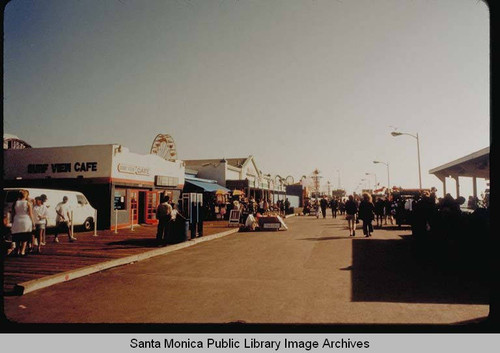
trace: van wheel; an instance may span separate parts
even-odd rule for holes
[[[87,218],[83,224],[84,230],[89,231],[93,229],[94,227],[94,222],[93,218],[89,217],[90,218]]]

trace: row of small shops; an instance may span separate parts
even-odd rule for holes
[[[12,135],[4,139],[4,186],[78,191],[83,193],[98,212],[98,229],[110,229],[116,227],[127,227],[133,224],[156,224],[156,209],[162,195],[167,195],[176,204],[184,193],[202,195],[205,219],[220,219],[227,215],[227,206],[234,197],[253,198],[257,201],[263,199],[268,200],[271,204],[288,199],[291,207],[301,207],[308,194],[308,189],[300,183],[294,183],[277,176],[262,173],[253,157],[192,160],[178,160],[172,138],[168,135],[157,135],[149,154],[138,154],[119,144],[34,148]],[[489,179],[489,147],[429,171],[443,182],[443,192],[446,193],[446,179],[450,177],[456,180],[457,196],[460,192],[459,177],[472,177],[474,197],[477,193],[476,178]]]
[[[203,202],[209,212],[204,216],[209,219],[220,219],[226,205],[234,196],[253,197],[257,200],[264,198],[273,203],[288,198],[292,205],[298,206],[302,198],[302,189],[300,193],[290,186],[292,194],[287,194],[286,185],[281,181],[276,182],[270,175],[263,174],[258,168],[253,157],[235,159],[189,160],[182,161],[173,158],[167,159],[158,154],[152,153],[144,155],[130,152],[128,148],[117,144],[97,145],[39,148],[4,149],[4,187],[23,187],[80,191],[85,195],[93,207],[98,211],[97,222],[99,229],[107,229],[127,227],[133,224],[156,224],[156,209],[162,195],[168,195],[173,202],[177,203],[183,193],[192,193],[203,194]]]

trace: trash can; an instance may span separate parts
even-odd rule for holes
[[[188,236],[189,232],[189,220],[188,220],[183,216],[179,213],[178,213],[175,220],[172,228],[171,241],[173,243],[178,243],[183,242],[189,240]]]

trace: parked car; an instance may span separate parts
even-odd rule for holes
[[[392,196],[395,203],[397,203],[396,212],[394,216],[396,223],[400,228],[402,224],[403,225],[412,225],[412,212],[413,206],[408,203],[418,200],[420,196],[422,191],[430,191],[427,189],[401,189],[397,192],[393,192]]]
[[[13,202],[17,200],[20,189],[26,189],[29,193],[29,198],[33,199],[44,194],[47,196],[47,201],[44,203],[48,210],[47,228],[55,227],[56,223],[56,213],[55,209],[58,203],[62,202],[64,196],[68,196],[68,202],[73,213],[73,225],[77,227],[80,226],[87,230],[93,229],[96,215],[96,209],[91,206],[84,194],[80,192],[74,191],[49,189],[27,188],[5,188],[3,195],[4,215],[11,212]]]

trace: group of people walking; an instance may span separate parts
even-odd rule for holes
[[[361,201],[356,200],[353,195],[349,195],[349,197],[345,205],[346,215],[346,219],[348,223],[349,232],[350,236],[355,236],[356,227],[357,219],[363,220],[363,234],[367,237],[371,237],[374,230],[373,229],[372,221],[375,219],[375,207],[372,201],[371,195],[367,193],[363,193]]]
[[[356,233],[356,225],[360,220],[363,221],[363,234],[367,237],[371,237],[374,230],[373,221],[376,220],[376,227],[382,227],[384,220],[386,225],[388,221],[393,225],[393,205],[389,198],[385,199],[379,197],[374,204],[371,194],[365,193],[360,197],[357,195],[349,195],[348,199],[344,202],[341,198],[333,197],[329,202],[325,195],[319,200],[312,202],[308,200],[304,209],[304,214],[309,214],[311,209],[316,210],[316,217],[319,218],[321,214],[323,218],[326,218],[326,211],[329,206],[331,208],[332,218],[337,218],[337,214],[344,215],[348,223],[349,235],[354,237]]]
[[[241,198],[233,200],[233,205],[232,209],[239,210],[243,214],[251,214],[255,215],[258,213],[263,214],[270,211],[278,212],[283,214],[287,213],[290,208],[290,203],[287,198],[284,200],[277,200],[274,204],[269,200],[265,199],[259,199],[256,201],[253,197],[247,198]]]
[[[319,218],[321,214],[323,218],[326,218],[326,211],[329,206],[332,212],[332,218],[337,218],[337,214],[344,215],[345,213],[345,202],[341,198],[337,197],[333,197],[329,202],[325,195],[319,201],[317,200],[311,201],[310,199],[306,200],[305,205],[303,211],[304,215],[311,214],[312,210],[315,213],[317,218]]]
[[[46,204],[47,196],[44,194],[31,199],[27,190],[21,189],[16,201],[12,205],[11,212],[4,215],[3,230],[5,242],[10,240],[11,244],[6,252],[23,257],[30,253],[42,253],[42,248],[46,243],[46,230],[49,213]],[[64,196],[62,201],[55,207],[56,215],[56,230],[54,238],[54,242],[59,243],[58,233],[68,233],[69,242],[76,241],[71,229],[71,209],[68,203],[68,197]],[[10,231],[8,225],[11,224]]]

